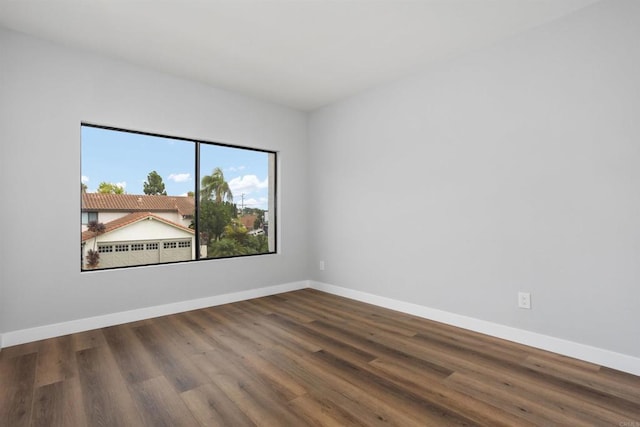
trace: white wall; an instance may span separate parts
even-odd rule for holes
[[[640,322],[640,170],[640,1],[615,1],[596,4],[573,15],[412,78],[369,91],[313,113],[310,120],[311,247],[310,264],[314,280],[494,322],[634,356],[640,356],[638,329]],[[516,308],[517,291],[532,292],[532,311]],[[318,260],[326,260],[326,271],[318,271]]]
[[[0,304],[0,332],[13,331],[61,322],[303,280],[308,277],[306,221],[307,213],[306,116],[301,113],[83,52],[69,49],[0,29],[0,131],[2,183],[0,197],[3,204],[0,234],[2,241]],[[80,273],[80,193],[76,190],[80,176],[80,125],[81,121],[188,138],[196,138],[279,151],[281,164],[278,178],[280,203],[279,254],[253,257],[97,272]],[[55,211],[55,217],[43,214]]]

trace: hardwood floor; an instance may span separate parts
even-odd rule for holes
[[[481,425],[492,426],[556,425],[587,426],[602,425],[640,427],[640,377],[374,306],[309,289],[65,336],[3,349],[0,353],[0,426],[300,426],[312,425],[353,426],[399,425],[406,426]]]

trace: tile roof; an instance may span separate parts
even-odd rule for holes
[[[82,193],[82,211],[129,211],[133,212],[138,211],[144,212],[165,211],[175,211],[184,216],[193,216],[195,208],[195,201],[193,197],[181,196],[145,195],[122,194]]]
[[[135,212],[109,222],[105,223],[105,231],[101,235],[108,233],[115,230],[146,219],[151,218],[162,222],[168,225],[175,227],[193,234],[194,230],[160,217],[150,212]],[[94,237],[94,233],[90,231],[84,231],[82,234],[82,242],[90,239]]]
[[[243,215],[240,219],[240,222],[249,230],[253,230],[255,221],[256,221],[257,217],[257,215],[253,214],[245,214],[247,215]]]

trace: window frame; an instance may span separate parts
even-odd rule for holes
[[[188,142],[194,145],[194,225],[195,259],[172,261],[167,261],[145,264],[107,267],[90,269],[84,267],[83,252],[84,242],[81,242],[81,273],[154,266],[171,264],[220,260],[236,258],[247,258],[268,255],[276,255],[280,253],[278,234],[279,222],[278,207],[279,203],[278,194],[278,173],[279,155],[278,151],[194,138],[189,138],[153,132],[141,131],[111,126],[101,125],[82,121],[80,125],[80,130],[84,127],[149,136]],[[265,153],[272,157],[268,157],[269,200],[266,211],[269,215],[269,228],[272,228],[273,248],[267,252],[252,254],[242,254],[214,257],[202,257],[201,250],[201,238],[199,228],[201,179],[200,166],[200,149],[202,145],[210,145],[235,149]],[[89,216],[94,213],[97,222],[99,216],[97,211],[82,211],[82,199],[80,203],[81,219],[81,228],[89,223],[90,219],[85,224],[82,220],[85,213]],[[111,246],[109,253],[116,253],[114,244],[103,243],[102,246]],[[148,250],[149,243],[145,243],[144,250]],[[97,244],[96,250],[100,249],[101,243]],[[82,170],[82,155],[79,162]],[[160,245],[154,241],[158,250]],[[79,142],[82,148],[82,137]]]

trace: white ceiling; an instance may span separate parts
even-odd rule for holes
[[[309,111],[365,89],[424,69],[433,64],[491,44],[574,11],[596,0],[330,0],[67,0],[0,0],[0,26],[92,51],[302,110]]]

